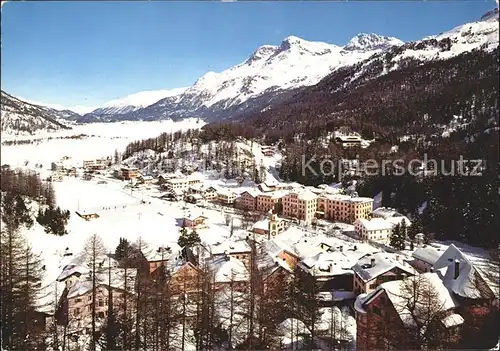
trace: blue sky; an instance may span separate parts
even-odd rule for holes
[[[359,32],[368,32],[397,37],[404,41],[415,40],[447,30],[466,22],[477,20],[485,12],[496,6],[495,1],[473,1],[407,2],[235,2],[230,3],[201,1],[195,2],[47,2],[43,1],[11,3],[2,5],[2,41],[1,80],[2,89],[14,95],[33,100],[70,107],[78,105],[97,106],[107,101],[140,91],[173,88],[192,85],[206,71],[220,71],[243,61],[258,47],[265,44],[279,44],[287,35],[296,35],[307,40],[322,41],[342,45]]]

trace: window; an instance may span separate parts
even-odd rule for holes
[[[77,300],[74,302],[79,303],[81,302],[81,299],[75,299]]]
[[[88,301],[92,301],[92,296],[90,296],[92,295],[88,296]]]
[[[99,299],[98,302],[98,306],[100,307],[104,306],[104,303],[102,299]]]
[[[104,318],[105,317],[104,312],[98,312],[97,314],[98,318]]]

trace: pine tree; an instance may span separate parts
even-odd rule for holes
[[[127,249],[130,248],[130,243],[127,239],[120,237],[119,239],[119,243],[115,250],[115,258],[117,261],[121,261],[124,259]]]
[[[15,227],[9,225],[2,229],[0,239],[0,254],[2,258],[0,262],[0,280],[1,292],[0,296],[1,320],[1,347],[8,349],[34,349],[40,346],[39,333],[35,330],[33,325],[36,301],[39,293],[41,278],[42,266],[40,258],[32,252],[31,248]]]
[[[404,249],[405,241],[404,233],[402,231],[402,225],[398,223],[399,224],[396,224],[392,230],[391,236],[390,239],[390,246],[391,246],[396,249],[401,250],[399,249]]]
[[[180,247],[189,247],[191,248],[201,243],[201,240],[198,234],[194,228],[191,232],[187,232],[186,228],[182,228],[184,229],[181,229],[181,234],[178,240],[178,243]]]
[[[92,282],[92,290],[91,313],[91,331],[92,329],[90,344],[90,350],[95,351],[96,349],[97,334],[96,331],[96,289],[99,283],[97,275],[100,273],[102,268],[100,264],[99,260],[102,259],[106,252],[104,244],[101,238],[97,234],[93,234],[86,242],[82,256],[82,261],[86,263],[90,271]]]
[[[408,235],[410,239],[414,239],[416,234],[423,233],[424,230],[422,220],[420,216],[416,216],[412,223],[411,224],[408,229]]]

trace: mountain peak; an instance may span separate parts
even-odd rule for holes
[[[344,47],[344,50],[353,51],[369,51],[373,50],[386,49],[389,47],[397,45],[401,45],[404,43],[402,41],[394,37],[381,36],[377,34],[373,33],[359,33],[351,39]]]
[[[280,46],[281,49],[284,50],[290,49],[293,45],[294,46],[305,43],[307,41],[303,39],[296,36],[291,35],[291,36],[286,37],[282,42]]]

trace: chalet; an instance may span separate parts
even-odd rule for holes
[[[196,258],[191,249],[186,247],[169,259],[165,266],[164,273],[169,285],[171,291],[175,294],[187,293],[190,294],[199,292],[201,288],[199,281],[200,281],[199,277],[202,273],[200,269]]]
[[[456,299],[460,300],[462,304],[479,304],[489,306],[498,305],[498,298],[499,294],[497,281],[493,281],[481,270],[471,263],[468,257],[461,252],[453,243],[448,248],[433,265],[433,269],[440,277]]]
[[[209,261],[208,260],[208,265],[211,272],[213,272],[214,278],[214,286],[217,291],[225,288],[234,290],[235,291],[243,292],[247,290],[250,276],[248,269],[242,261],[228,255],[216,256]]]
[[[185,197],[185,201],[194,204],[196,204],[202,201],[203,201],[204,198],[199,194],[189,194]]]
[[[406,276],[418,273],[398,255],[384,252],[378,252],[380,253],[368,254],[359,260],[353,268],[354,274],[353,286],[355,294],[368,293],[374,290],[383,283],[388,281],[399,280]]]
[[[167,188],[176,189],[184,191],[186,191],[191,187],[193,186],[202,184],[203,178],[204,177],[200,174],[198,173],[194,173],[186,177],[180,178],[174,178],[166,179],[164,183],[164,184]]]
[[[166,246],[161,246],[155,249],[147,249],[147,250],[143,248],[141,251],[146,259],[148,263],[149,269],[149,273],[151,274],[156,271],[159,267],[163,266],[171,259],[172,255],[178,255],[181,249],[177,244],[173,244]]]
[[[264,286],[264,292],[270,290],[279,290],[283,287],[286,282],[291,281],[292,277],[292,272],[286,261],[278,259],[274,257],[268,253],[264,253],[262,258],[258,260],[257,266],[262,275],[263,282]]]
[[[100,321],[99,325],[103,324],[107,316],[110,302],[115,312],[119,315],[124,313],[124,306],[123,306],[125,295],[130,296],[127,300],[127,311],[131,312],[135,309],[134,304],[134,299],[130,297],[134,294],[136,282],[137,270],[133,268],[129,268],[125,270],[121,268],[112,268],[110,272],[99,272],[97,281],[95,301],[97,319]],[[68,326],[70,330],[75,327],[78,329],[90,327],[93,297],[92,284],[92,278],[88,275],[86,275],[69,287],[67,293],[65,306],[67,310]],[[111,296],[113,301],[108,301]]]
[[[217,198],[218,190],[218,189],[212,186],[209,186],[203,193],[203,197],[207,200],[213,200]]]
[[[456,313],[456,302],[436,273],[425,273],[419,276],[383,283],[370,293],[359,295],[355,302],[355,308],[357,329],[356,346],[357,350],[390,349],[418,349],[420,345],[412,332],[418,333],[432,327],[440,337],[436,339],[429,338],[429,349],[457,349],[458,345],[460,328],[464,321],[463,317]],[[412,301],[421,308],[409,309],[409,301]]]
[[[139,181],[144,184],[148,185],[152,184],[154,179],[153,177],[149,175],[145,176],[141,174],[139,174],[138,177]]]
[[[498,328],[499,314],[498,301],[499,297],[498,280],[498,273],[488,274],[471,262],[468,257],[459,250],[455,245],[451,244],[436,262],[433,267],[435,272],[440,278],[454,299],[459,305],[456,311],[465,319],[464,326],[463,339],[461,348],[466,349],[490,349],[498,342],[500,328]],[[499,269],[497,267],[489,269]]]
[[[196,229],[203,229],[208,228],[208,224],[206,223],[207,217],[201,214],[187,214],[182,220],[183,225],[185,228]]]
[[[264,242],[263,247],[266,253],[276,261],[282,262],[281,264],[286,270],[290,272],[294,272],[300,260],[299,256],[286,244],[280,240],[272,239]]]
[[[234,192],[228,189],[220,189],[217,193],[217,202],[227,205],[234,204],[235,201],[237,196]]]
[[[83,168],[86,169],[91,169],[94,165],[95,167],[95,160],[84,160],[83,163]]]
[[[179,194],[173,191],[168,191],[160,196],[159,198],[163,200],[172,201],[178,201],[182,198],[182,194]]]
[[[248,267],[250,263],[251,249],[247,241],[243,240],[233,240],[229,239],[222,242],[223,243],[219,242],[213,245],[210,245],[209,250],[212,257],[229,256],[242,262]]]

